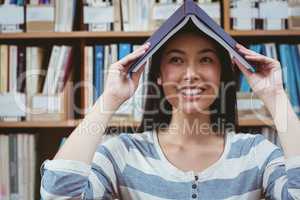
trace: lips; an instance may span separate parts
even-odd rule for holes
[[[187,99],[194,99],[199,97],[204,93],[207,88],[203,87],[195,86],[186,86],[179,88],[179,93],[182,94],[183,97]]]
[[[200,95],[204,90],[199,88],[195,88],[193,89],[185,89],[181,90],[181,93],[186,96],[193,96]]]

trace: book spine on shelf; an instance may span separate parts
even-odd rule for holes
[[[23,133],[9,133],[5,135],[0,133],[0,154],[1,158],[0,167],[0,172],[1,176],[0,183],[0,198],[4,200],[7,199],[15,200],[24,199],[36,199],[34,190],[35,186],[35,175],[36,169],[35,167],[36,163],[36,159],[35,136],[31,134]]]
[[[104,74],[103,72],[104,68],[103,63],[104,65],[104,46],[102,45],[96,45],[95,48],[95,57],[94,66],[95,64],[94,71],[94,84],[93,84],[95,87],[94,102],[98,99],[102,92],[104,88],[103,89],[104,81]]]

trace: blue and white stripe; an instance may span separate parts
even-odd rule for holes
[[[267,140],[264,136],[257,134],[250,134],[227,132],[225,149],[220,159],[211,166],[201,172],[183,171],[172,165],[164,156],[158,142],[156,131],[139,134],[128,134],[124,133],[108,140],[99,146],[96,152],[91,167],[78,161],[62,160],[46,160],[41,167],[42,180],[41,187],[41,194],[44,199],[71,199],[75,198],[90,199],[111,199],[116,198],[125,200],[129,199],[156,200],[179,199],[177,200],[194,199],[251,200],[260,199],[262,194],[268,199],[284,200],[295,199],[300,199],[300,155],[286,160],[281,149]],[[195,174],[200,178],[196,182]],[[197,186],[192,187],[193,183]]]

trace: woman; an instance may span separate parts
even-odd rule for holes
[[[232,60],[244,74],[253,90],[264,102],[273,117],[281,142],[283,150],[271,143],[261,135],[237,134],[235,126],[236,117],[236,103],[232,64],[228,53],[214,41],[192,28],[187,28],[177,34],[154,56],[149,75],[149,85],[141,131],[143,133],[128,134],[124,133],[99,145],[105,129],[112,115],[125,100],[132,96],[137,87],[142,68],[132,76],[132,80],[126,79],[126,71],[132,62],[144,54],[150,46],[147,44],[112,65],[103,93],[89,113],[69,137],[54,159],[45,161],[42,167],[42,179],[41,194],[44,199],[79,199],[160,199],[247,199],[255,200],[263,196],[267,199],[300,199],[300,149],[298,145],[300,138],[295,132],[300,129],[300,123],[294,112],[282,86],[280,62],[251,51],[240,45],[236,47],[248,60],[256,64],[257,73],[248,72],[236,59]]]

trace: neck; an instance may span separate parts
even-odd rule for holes
[[[161,133],[164,133],[164,137],[170,138],[173,142],[179,144],[177,145],[184,144],[198,144],[196,145],[203,144],[209,144],[212,139],[215,139],[216,135],[216,133],[212,131],[211,126],[210,115],[208,114],[194,114],[190,115],[180,112],[172,113],[172,118],[170,124],[168,128],[161,131]]]

